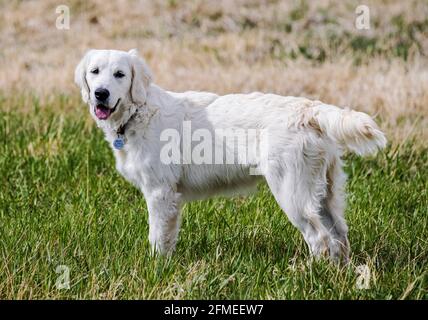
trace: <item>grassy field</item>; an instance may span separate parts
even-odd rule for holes
[[[141,194],[122,179],[114,169],[111,152],[99,131],[78,118],[66,117],[35,109],[30,115],[23,117],[13,113],[3,113],[0,119],[0,139],[7,142],[0,145],[0,173],[2,189],[0,196],[0,246],[0,298],[265,298],[269,299],[298,298],[381,298],[428,298],[428,246],[427,149],[414,150],[410,143],[388,150],[374,159],[365,160],[355,157],[348,158],[349,192],[348,216],[353,260],[349,266],[340,268],[324,262],[310,262],[307,249],[300,234],[294,229],[273,199],[266,186],[261,185],[259,194],[248,198],[220,199],[193,203],[185,206],[182,232],[176,254],[171,258],[151,257],[149,253],[147,214],[145,202]],[[58,275],[54,272],[59,264],[70,268],[70,290],[58,290],[55,285]],[[371,270],[370,289],[356,289],[358,265],[367,265]]]
[[[421,1],[365,0],[370,10],[371,29],[358,31],[354,25],[357,1],[285,1],[271,0],[203,1],[95,0],[0,1],[0,299],[59,298],[120,299],[198,298],[335,299],[428,299],[428,36],[428,1]],[[248,198],[216,199],[186,205],[176,254],[170,258],[149,256],[147,213],[144,197],[115,171],[112,153],[82,103],[73,81],[73,70],[84,52],[90,48],[111,48],[127,50],[137,47],[152,68],[156,83],[170,90],[206,90],[220,93],[261,91],[312,98],[341,106],[349,106],[376,116],[389,141],[388,149],[369,160],[346,154],[346,170],[349,175],[347,218],[350,226],[351,264],[340,268],[323,261],[311,261],[303,238],[287,220],[263,183],[259,187],[259,193]],[[68,5],[71,13],[70,30],[55,29],[55,7],[60,4]],[[56,267],[65,265],[70,270],[70,289],[58,289]],[[367,289],[358,288],[362,265],[371,271]]]

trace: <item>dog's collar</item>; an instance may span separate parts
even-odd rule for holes
[[[125,133],[126,129],[128,125],[134,118],[137,114],[139,110],[137,107],[133,114],[129,117],[127,121],[119,126],[119,127],[116,131],[116,138],[113,142],[113,147],[118,150],[124,149],[123,148],[127,141]],[[143,105],[144,106],[146,105],[146,101]]]

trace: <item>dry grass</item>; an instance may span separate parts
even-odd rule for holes
[[[32,100],[22,99],[30,93],[42,99],[54,99],[57,94],[70,95],[78,99],[78,93],[73,82],[74,67],[88,48],[109,48],[128,49],[137,47],[149,62],[158,84],[171,90],[206,90],[223,93],[259,90],[287,95],[301,95],[377,114],[392,140],[399,141],[415,136],[428,137],[426,129],[428,122],[428,36],[428,3],[424,1],[367,1],[371,14],[371,30],[364,31],[354,28],[356,1],[243,1],[130,1],[61,1],[47,0],[43,1],[1,1],[0,38],[2,50],[0,54],[0,91],[5,99],[0,109],[10,109],[8,102],[19,94],[24,110],[32,107]],[[71,15],[71,29],[64,31],[55,29],[56,5],[69,4]]]

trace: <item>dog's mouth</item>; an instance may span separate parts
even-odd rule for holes
[[[94,112],[97,118],[101,120],[105,120],[109,118],[111,114],[115,112],[118,105],[120,101],[120,98],[119,98],[114,107],[111,109],[107,106],[103,104],[97,104],[94,109]]]

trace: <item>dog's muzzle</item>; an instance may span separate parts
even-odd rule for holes
[[[118,105],[121,99],[119,98],[114,107],[113,108],[109,108],[109,107],[101,103],[96,104],[95,109],[94,107],[94,112],[97,118],[101,120],[105,120],[109,118],[111,114],[115,112]]]

